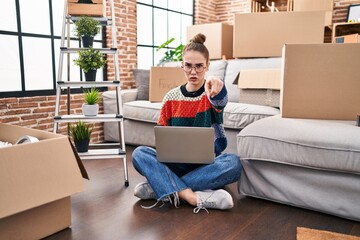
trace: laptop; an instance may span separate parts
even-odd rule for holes
[[[204,164],[208,164],[213,162],[215,157],[214,150],[214,129],[210,127],[209,128],[201,127],[188,127],[166,126],[154,126],[156,150],[157,152],[157,158],[160,162],[169,163],[181,163]]]

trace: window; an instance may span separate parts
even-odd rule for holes
[[[35,1],[23,0],[2,0],[2,5],[0,9],[0,50],[1,54],[0,63],[0,97],[46,95],[55,93],[60,47],[61,32],[62,28],[64,4],[67,1],[61,0],[39,0]],[[73,80],[77,80],[82,79],[81,72],[78,67],[73,64],[72,59],[76,58],[76,54],[72,54],[70,61],[70,74]],[[80,42],[75,37],[73,33],[73,25],[71,25],[71,47],[79,47]],[[95,39],[94,47],[102,47],[102,32]],[[66,80],[67,72],[67,63],[65,58],[63,72],[63,80]],[[98,71],[99,77],[102,78],[102,71]]]
[[[152,66],[157,65],[160,59],[164,56],[165,49],[156,52],[157,47],[164,43],[166,41],[171,38],[176,38],[169,46],[170,48],[174,48],[181,44],[186,44],[186,28],[193,24],[193,12],[194,0],[137,0],[137,49],[138,69],[148,69]]]

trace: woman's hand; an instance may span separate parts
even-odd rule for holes
[[[219,77],[215,76],[211,76],[207,78],[205,84],[205,91],[208,97],[215,97],[222,89],[224,84],[223,82]]]

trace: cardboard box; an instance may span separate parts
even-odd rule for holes
[[[205,46],[209,49],[209,55],[210,59],[221,59],[225,58],[227,59],[233,57],[233,26],[225,23],[211,23],[209,24],[204,24],[188,26],[187,29],[187,42],[189,42],[196,34],[201,33],[206,36]]]
[[[0,148],[0,239],[40,239],[66,228],[70,226],[71,222],[71,207],[70,196],[77,192],[83,191],[84,185],[81,173],[73,149],[67,136],[5,124],[0,124],[0,140],[14,143],[21,137],[25,135],[33,136],[39,139],[39,142],[31,143],[27,143]]]
[[[243,70],[239,73],[238,86],[240,90],[240,97],[239,102],[244,103],[261,105],[268,106],[279,107],[280,97],[281,75],[280,69],[254,69],[250,70]]]
[[[77,16],[85,15],[90,16],[96,16],[101,17],[106,16],[106,4],[105,0],[92,0],[93,4],[90,4],[78,3],[78,0],[67,0],[68,15]]]
[[[150,72],[149,96],[149,102],[161,102],[166,93],[172,89],[176,87],[186,83],[187,81],[185,74],[182,68],[176,67],[151,67]]]
[[[315,0],[317,1],[311,0],[294,0],[294,11],[325,11],[325,26],[332,26],[332,21],[333,9],[334,1],[332,0]]]
[[[349,23],[337,23],[333,24],[332,35],[332,42],[335,43],[336,43],[336,37],[342,36],[355,34],[359,34],[360,32],[360,22],[351,22]]]
[[[234,57],[279,57],[282,53],[282,48],[285,43],[324,43],[324,26],[325,12],[310,11],[312,12],[278,12],[274,13],[268,12],[255,13],[235,14],[234,37]]]
[[[340,36],[335,38],[335,42],[338,43],[360,43],[360,35],[358,34],[349,34],[351,35]]]
[[[293,44],[285,45],[283,52],[282,87],[280,102],[281,102],[281,111],[282,117],[295,118],[320,119],[339,120],[356,120],[357,114],[360,113],[360,95],[359,66],[360,44],[350,44]]]

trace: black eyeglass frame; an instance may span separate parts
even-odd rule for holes
[[[185,71],[183,72],[190,73],[191,73],[192,70],[195,69],[195,72],[200,73],[204,72],[207,67],[203,65],[196,65],[195,63],[195,66],[187,66],[186,64],[182,63],[181,68]],[[199,68],[203,70],[199,71]],[[185,69],[188,68],[188,70]]]

